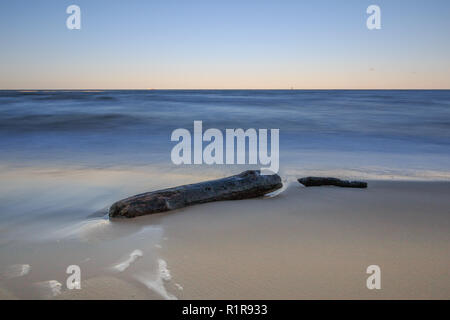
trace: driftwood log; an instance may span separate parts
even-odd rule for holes
[[[236,200],[259,197],[276,190],[282,187],[281,177],[276,174],[272,175],[261,175],[259,170],[249,170],[236,175],[220,179],[155,191],[137,195],[118,201],[111,206],[109,212],[109,216],[114,218],[119,217],[131,218],[144,215],[168,211],[196,204],[224,200]]]
[[[337,178],[325,177],[304,177],[306,178],[301,178],[297,181],[307,187],[318,186],[324,186],[329,185],[341,187],[356,188],[367,188],[367,184],[366,182],[358,181],[354,181],[342,180]]]

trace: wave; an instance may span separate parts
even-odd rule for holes
[[[142,124],[149,120],[144,117],[140,117],[131,115],[116,113],[93,114],[91,113],[67,113],[63,114],[28,114],[16,116],[0,117],[0,130],[24,132],[33,131],[73,131],[100,130],[111,129]]]

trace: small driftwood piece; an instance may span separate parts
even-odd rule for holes
[[[225,200],[236,200],[259,197],[276,190],[282,187],[281,177],[276,174],[272,175],[261,175],[259,170],[249,170],[236,175],[220,179],[155,191],[137,195],[118,201],[111,206],[109,212],[109,216],[114,218],[119,217],[132,218],[138,216],[163,212],[202,203]]]
[[[340,180],[342,179],[327,177],[304,177],[306,178],[302,178],[298,179],[298,182],[302,184],[306,187],[321,186],[325,186],[329,185],[341,187],[356,188],[367,188],[367,184],[366,182],[358,181]]]

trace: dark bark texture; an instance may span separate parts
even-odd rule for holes
[[[155,191],[137,195],[118,201],[111,206],[109,212],[109,216],[113,218],[131,218],[144,215],[157,213],[177,209],[196,204],[225,200],[236,200],[259,197],[276,190],[282,187],[281,177],[276,174],[272,175],[261,175],[259,170],[249,170],[236,175],[220,179]]]
[[[367,188],[367,184],[366,182],[358,181],[354,181],[342,180],[337,178],[325,177],[304,177],[306,178],[301,178],[297,181],[307,187],[318,186],[325,186],[329,185],[341,187],[356,188]]]

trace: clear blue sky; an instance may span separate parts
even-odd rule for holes
[[[317,0],[313,1],[218,0],[198,1],[193,0],[129,1],[99,0],[9,1],[1,0],[0,5],[0,89],[26,89],[211,88],[418,88],[450,88],[450,1]],[[66,7],[75,3],[81,7],[81,30],[67,30],[66,25]],[[366,29],[366,8],[371,4],[380,5],[382,30],[371,30]]]

